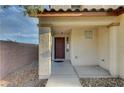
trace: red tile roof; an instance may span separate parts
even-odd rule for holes
[[[51,10],[44,9],[43,12],[42,12],[38,10],[37,11],[36,17],[37,15],[37,17],[48,16],[117,16],[123,13],[124,13],[124,6],[121,6],[116,9],[108,8],[110,9],[105,9],[103,8],[99,9],[93,8],[89,10],[86,8],[82,9],[84,10],[74,9],[76,10],[68,9],[67,10],[59,9],[60,10],[50,9]]]

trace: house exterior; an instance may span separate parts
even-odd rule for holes
[[[81,5],[73,6],[66,5],[64,6],[50,6],[49,10],[44,9],[43,13],[39,12],[35,16],[39,18],[39,25],[38,23],[39,29],[39,79],[48,79],[51,74],[51,62],[55,61],[62,62],[60,61],[70,60],[73,66],[80,65],[84,66],[91,65],[98,65],[107,70],[110,72],[111,76],[124,78],[124,44],[123,39],[124,41],[124,8],[122,5],[121,7],[117,6],[79,6]]]

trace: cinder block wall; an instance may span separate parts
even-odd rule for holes
[[[19,43],[7,41],[0,41],[0,79],[4,78],[7,74],[12,72],[19,68],[23,67],[25,65],[29,64],[33,62],[37,62],[38,60],[38,45],[30,44]]]

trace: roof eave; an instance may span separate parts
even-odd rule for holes
[[[30,16],[37,17],[85,17],[100,16],[118,16],[122,14],[123,12],[124,14],[124,7],[122,6],[118,7],[118,8],[114,10],[111,8],[110,8],[106,10],[102,8],[98,10],[94,9],[94,8],[90,10],[86,9],[84,9],[81,11],[77,9],[73,11],[74,10],[69,9],[65,11],[62,9],[61,9],[57,11],[54,9],[49,10],[49,11],[45,9],[44,10],[43,12],[39,11],[37,11],[37,14],[33,15],[30,14]]]
[[[37,17],[86,17],[99,16],[118,16],[112,12],[107,13],[109,12],[77,12],[79,13],[75,12],[70,12],[72,13],[66,12],[62,13],[58,12],[60,13],[55,12],[51,13],[45,13],[34,15]]]

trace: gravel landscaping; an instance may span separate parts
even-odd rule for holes
[[[22,68],[17,69],[17,70],[12,73],[11,73],[4,78],[5,79],[0,80],[0,86],[5,87],[45,87],[45,86],[47,82],[46,78],[45,80],[39,80],[38,77],[38,63],[36,62],[31,63],[33,64],[26,65]]]
[[[80,80],[82,87],[124,87],[124,79],[118,78],[84,78],[80,79]]]

